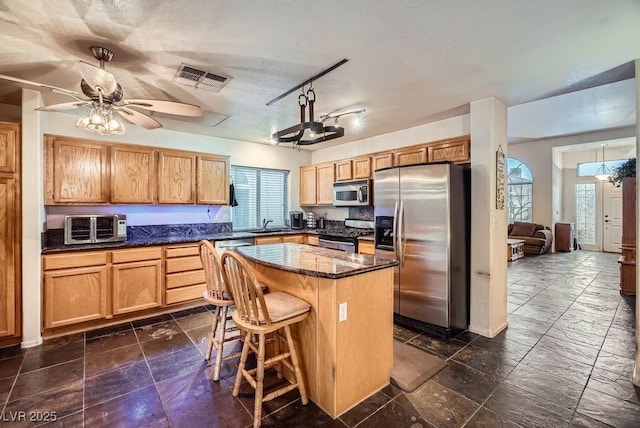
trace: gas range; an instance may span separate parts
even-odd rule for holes
[[[345,222],[345,228],[333,229],[325,229],[319,236],[319,246],[321,247],[337,249],[351,253],[357,253],[358,237],[370,235],[374,234],[374,222],[368,221],[347,219]]]

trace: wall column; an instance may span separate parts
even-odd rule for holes
[[[44,104],[41,95],[38,91],[23,89],[22,96],[22,243],[22,347],[32,347],[42,343],[41,328],[41,310],[42,306],[41,285],[41,233],[43,229],[44,219],[43,161],[44,157],[42,140],[44,115],[34,110]]]
[[[507,252],[506,248],[507,230],[506,209],[496,210],[496,153],[500,145],[507,158],[507,107],[495,98],[487,98],[470,103],[471,155],[471,230],[470,323],[469,330],[486,337],[494,337],[507,326],[506,275],[507,264]]]
[[[637,316],[640,311],[640,283],[640,279],[639,275],[640,271],[638,263],[636,263],[636,344],[635,363],[632,375],[632,383],[637,386],[640,386],[640,317]],[[636,96],[635,100],[636,112],[636,159],[640,159],[640,148],[638,142],[640,139],[640,128],[638,125],[640,122],[640,84],[639,80],[640,74],[640,59],[635,59],[635,69],[636,77],[635,81],[636,87]],[[638,204],[640,200],[640,186],[636,186],[636,247],[636,255],[639,254],[640,244],[640,220]]]

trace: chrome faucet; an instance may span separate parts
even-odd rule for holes
[[[262,224],[262,226],[263,230],[267,230],[267,227],[269,223],[273,222],[273,220],[272,219],[266,220],[268,219],[263,219]]]

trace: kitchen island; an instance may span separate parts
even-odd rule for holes
[[[388,384],[393,363],[393,267],[397,265],[397,261],[378,257],[350,253],[300,244],[285,243],[242,247],[235,250],[248,260],[259,281],[269,286],[270,291],[285,291],[308,302],[312,308],[306,320],[291,329],[299,351],[309,398],[332,417],[336,418]]]

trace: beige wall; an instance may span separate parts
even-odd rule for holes
[[[557,149],[554,155],[554,148],[571,145],[597,142],[634,136],[635,128],[621,129],[587,134],[575,136],[533,141],[524,143],[509,144],[508,156],[516,158],[525,163],[531,171],[533,179],[533,222],[544,224],[551,227],[555,222],[563,221],[563,189],[564,187],[562,170],[563,164],[562,153]]]

